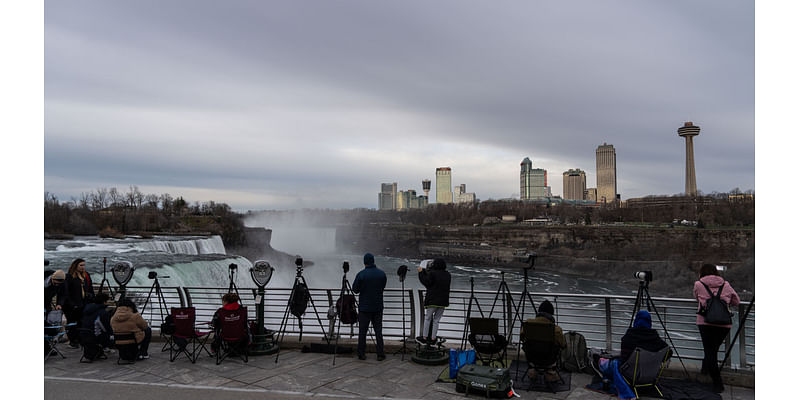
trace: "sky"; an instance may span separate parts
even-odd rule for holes
[[[528,156],[536,168],[545,168],[553,195],[562,195],[562,172],[575,167],[586,171],[588,187],[596,187],[595,149],[605,142],[616,148],[618,192],[624,198],[684,192],[684,141],[676,131],[687,120],[702,128],[693,145],[698,189],[705,193],[755,189],[755,46],[754,3],[745,1],[599,1],[541,2],[519,1],[316,1],[73,1],[44,2],[44,189],[65,201],[100,188],[137,186],[145,194],[167,193],[194,201],[224,202],[237,210],[376,207],[381,182],[397,182],[399,190],[421,190],[422,179],[434,180],[436,167],[452,167],[452,185],[463,184],[481,200],[519,197],[519,163]]]

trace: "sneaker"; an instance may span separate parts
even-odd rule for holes
[[[380,354],[377,356],[377,360],[380,361],[382,361],[386,359],[386,358],[385,354]]]
[[[366,356],[361,354],[359,354],[358,357],[359,360],[366,360]]]
[[[414,339],[416,339],[416,342],[422,345],[428,344],[427,343],[427,341],[425,337],[421,336],[418,336]]]
[[[149,354],[142,354],[144,355],[140,355],[136,358],[139,360],[145,360],[150,358]]]

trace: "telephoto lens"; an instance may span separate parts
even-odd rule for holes
[[[635,272],[634,277],[640,280],[649,282],[652,281],[653,277],[652,271],[637,271],[639,272]]]
[[[229,264],[229,269],[232,270],[236,270],[238,268],[237,264],[233,263]]]

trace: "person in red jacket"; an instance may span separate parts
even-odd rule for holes
[[[223,305],[215,312],[212,318],[212,325],[215,331],[219,332],[222,327],[219,314],[220,310],[237,311],[241,306],[239,302],[240,298],[236,293],[228,293],[222,296],[222,301]],[[221,345],[221,338],[216,333],[211,345],[212,352],[216,353],[219,349]]]
[[[697,314],[696,321],[701,337],[704,350],[704,357],[701,371],[710,374],[713,382],[713,389],[716,393],[720,393],[724,390],[719,369],[717,356],[720,346],[730,331],[731,324],[721,325],[707,323],[703,315]],[[699,280],[694,283],[693,292],[695,298],[698,302],[698,311],[703,307],[711,296],[705,286],[709,288],[712,294],[716,295],[721,290],[721,299],[729,306],[737,306],[740,302],[739,296],[729,283],[720,276],[716,266],[712,264],[703,264],[700,270]]]

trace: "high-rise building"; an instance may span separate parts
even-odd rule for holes
[[[615,202],[617,198],[616,158],[616,154],[613,145],[605,144],[598,146],[596,151],[597,201],[601,203],[611,204]]]
[[[693,149],[693,137],[699,135],[700,130],[700,126],[694,126],[692,122],[685,122],[683,127],[678,128],[678,135],[685,138],[686,147],[685,164],[685,195],[695,197],[697,196],[697,191],[694,160]]]
[[[451,167],[440,167],[436,169],[436,203],[443,204],[449,204],[453,202],[453,194],[451,191]]]
[[[532,191],[531,184],[532,186],[531,177],[532,165],[532,161],[527,157],[525,157],[520,164],[521,168],[520,173],[520,200],[527,200],[531,199]]]
[[[379,210],[393,210],[397,208],[397,183],[396,182],[392,183],[381,183],[381,192],[377,195],[379,195]]]
[[[540,168],[532,168],[532,161],[526,156],[521,163],[520,176],[520,200],[540,200],[546,198],[551,197],[550,187],[547,186],[547,171]]]
[[[563,172],[563,198],[567,200],[585,200],[586,180],[585,172],[579,169],[571,169]]]
[[[475,193],[466,193],[466,184],[461,184],[454,187],[454,203],[475,203],[476,199]]]
[[[585,190],[584,195],[584,199],[587,201],[593,202],[597,202],[597,189],[595,188],[589,188]]]

